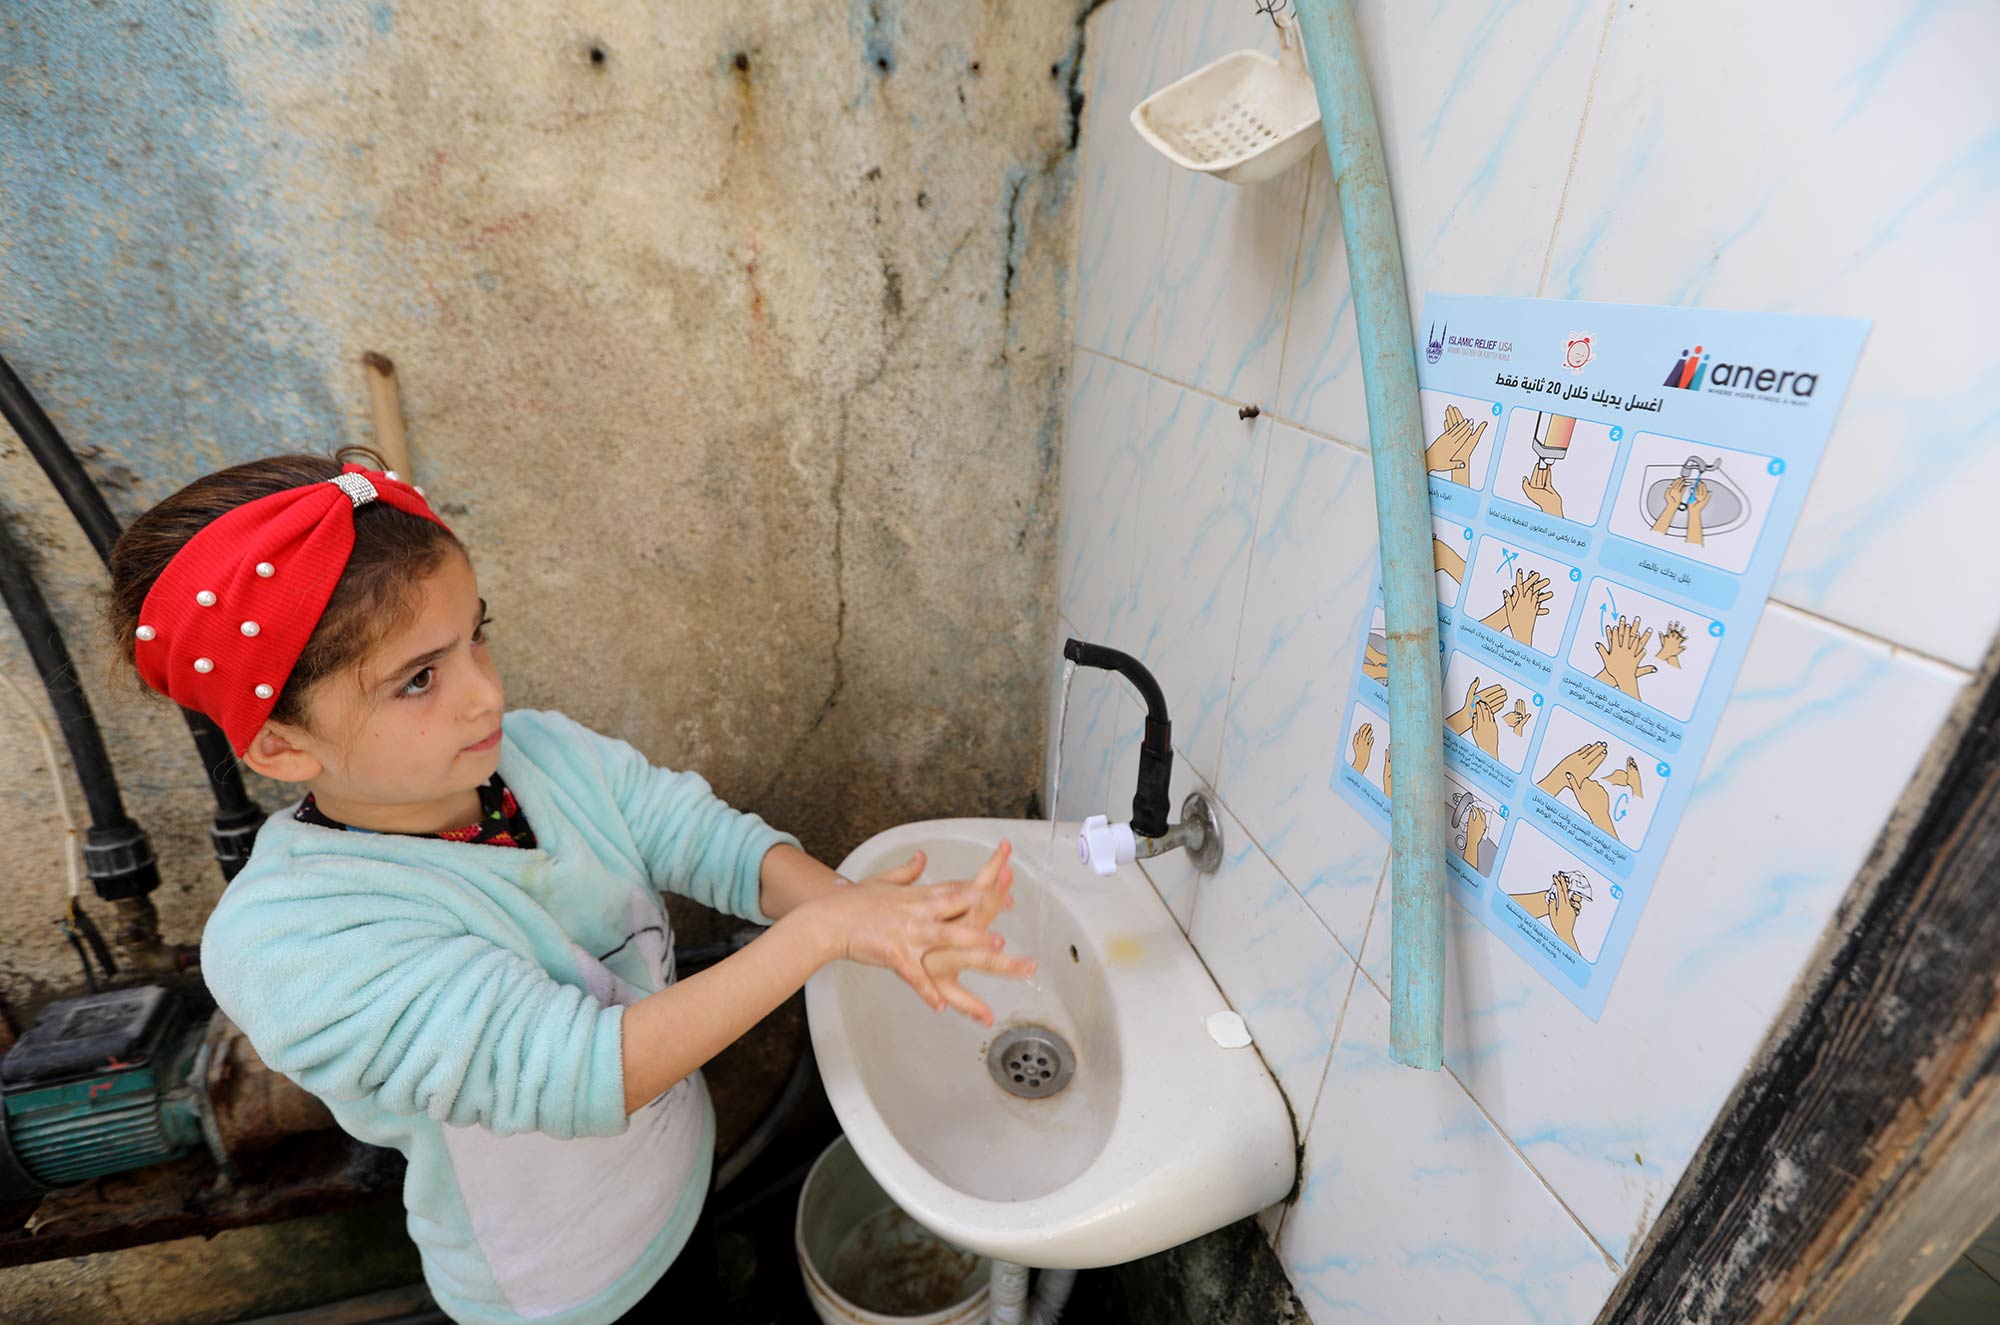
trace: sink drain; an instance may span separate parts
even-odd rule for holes
[[[1028,1025],[1011,1028],[996,1038],[988,1052],[987,1061],[990,1073],[1003,1090],[1020,1097],[1032,1099],[1048,1098],[1069,1085],[1076,1063],[1070,1047],[1060,1035],[1044,1027]]]

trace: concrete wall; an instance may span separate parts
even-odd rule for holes
[[[1078,4],[925,3],[325,3],[321,0],[243,0],[219,5],[99,3],[9,7],[0,18],[0,345],[126,517],[203,471],[276,450],[370,440],[360,355],[376,349],[398,362],[417,477],[472,548],[511,705],[556,707],[710,781],[832,859],[880,827],[939,814],[1023,812],[1036,788],[1049,615],[1054,483],[1068,354],[1065,288],[1082,30]],[[106,689],[94,615],[103,572],[27,455],[0,426],[0,488],[40,562],[135,813],[162,853],[167,936],[193,942],[221,883],[203,837],[209,811],[192,745],[173,710]],[[78,986],[76,962],[53,928],[65,885],[46,770],[19,706],[0,699],[1,992],[21,1011]],[[33,686],[12,628],[0,630],[0,669]],[[271,807],[291,793],[266,783],[255,791]]]
[[[1369,442],[1340,224],[1324,156],[1250,189],[1193,176],[1152,153],[1124,121],[1136,100],[1231,49],[1274,46],[1268,25],[1237,0],[1115,0],[1090,19],[1071,406],[1057,594],[1064,629],[1134,651],[1155,668],[1176,719],[1176,803],[1197,784],[1220,795],[1230,851],[1220,874],[1195,880],[1178,854],[1148,863],[1151,877],[1258,1040],[1307,1130],[1303,1197],[1262,1220],[1313,1321],[1590,1321],[1644,1239],[1995,638],[2000,596],[1986,567],[2000,357],[1990,334],[2000,143],[1987,70],[2000,35],[1992,5],[1357,2],[1415,314],[1426,290],[1869,317],[1873,323],[1851,388],[1695,788],[1601,1019],[1589,1019],[1458,905],[1447,906],[1445,1073],[1417,1073],[1389,1062],[1387,842],[1329,787],[1357,631],[1378,560]],[[1071,819],[1129,804],[1144,706],[1103,674],[1079,673],[1071,699],[1059,815]]]

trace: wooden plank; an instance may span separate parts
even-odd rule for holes
[[[366,1145],[335,1129],[289,1137],[247,1161],[242,1181],[227,1191],[216,1186],[216,1168],[204,1150],[177,1160],[114,1174],[44,1198],[20,1225],[0,1233],[0,1269],[59,1258],[79,1256],[379,1202],[394,1202],[401,1187],[405,1160],[395,1151]]]
[[[1946,1111],[1944,1123],[1913,1158],[1913,1162],[1835,1250],[1834,1269],[1824,1278],[1797,1285],[1798,1325],[1835,1325],[1859,1321],[1902,1322],[1932,1284],[2000,1212],[2000,1075],[1988,1072],[1979,1097],[1965,1099]]]
[[[1806,1325],[1810,1322],[1893,1322],[1991,1219],[2000,1200],[2000,1148],[1993,1145],[2000,1101],[2000,687],[1989,673],[1935,784],[1934,795],[1877,881],[1858,882],[1786,1015],[1714,1124],[1644,1246],[1597,1320],[1601,1325]]]

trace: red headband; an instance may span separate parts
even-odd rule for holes
[[[174,556],[146,595],[134,645],[138,670],[146,683],[185,707],[205,713],[221,726],[236,753],[241,756],[267,717],[320,618],[350,558],[355,541],[354,512],[374,499],[449,529],[432,511],[419,490],[388,473],[348,463],[338,477],[272,493],[228,512],[201,529]]]

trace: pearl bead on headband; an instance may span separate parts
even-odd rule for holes
[[[324,611],[353,551],[355,511],[375,500],[448,528],[418,490],[393,475],[350,463],[334,478],[272,493],[231,510],[201,529],[178,551],[147,593],[136,632],[135,657],[142,680],[184,707],[201,711],[219,724],[240,756],[262,725]]]

